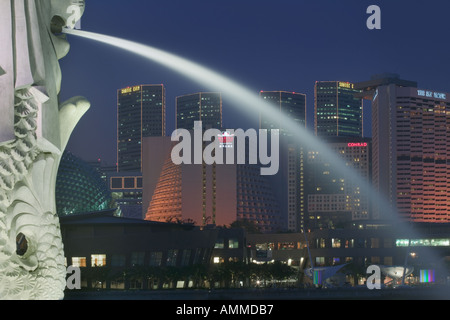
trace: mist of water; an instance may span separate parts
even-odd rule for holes
[[[387,218],[391,219],[402,236],[409,233],[410,237],[414,237],[414,232],[407,223],[400,219],[388,201],[371,186],[370,182],[360,176],[350,167],[331,149],[325,143],[304,127],[300,126],[287,116],[260,98],[258,94],[249,90],[243,85],[207,68],[186,59],[150,46],[114,37],[86,31],[65,28],[64,33],[88,39],[107,44],[146,58],[175,71],[207,88],[222,92],[235,106],[239,106],[239,111],[244,112],[251,117],[258,113],[270,118],[277,118],[298,140],[305,148],[318,151],[324,159],[328,159],[331,164],[346,176],[351,177],[353,184],[360,187],[361,194],[368,194],[372,202],[376,203]]]

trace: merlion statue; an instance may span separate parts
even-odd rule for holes
[[[59,163],[72,131],[90,105],[84,98],[77,97],[59,105],[58,97],[61,85],[61,73],[58,60],[65,56],[69,50],[69,45],[64,36],[59,35],[63,27],[73,28],[75,23],[84,11],[84,0],[0,0],[0,220],[0,299],[54,300],[63,298],[66,282],[66,267],[60,228],[55,203],[55,185]]]

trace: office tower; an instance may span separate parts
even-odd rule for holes
[[[147,220],[166,221],[182,221],[191,220],[200,225],[211,224],[225,221],[222,210],[229,210],[233,203],[219,203],[216,196],[220,187],[218,181],[225,185],[222,175],[224,170],[218,170],[216,164],[208,166],[204,163],[200,165],[175,165],[172,161],[170,152],[173,146],[169,139],[148,138],[146,144],[151,149],[145,154],[152,167],[145,167],[144,200],[143,213]],[[210,92],[202,92],[176,97],[176,129],[195,130],[195,122],[201,122],[203,130],[212,128],[221,129],[222,125],[222,99],[220,93]]]
[[[208,167],[204,162],[200,165],[175,166],[169,158],[168,158],[162,171],[163,177],[169,178],[159,182],[157,190],[146,216],[152,219],[161,219],[160,205],[161,197],[167,200],[167,195],[159,193],[167,188],[166,183],[172,184],[179,183],[178,190],[180,197],[173,196],[170,202],[179,201],[178,205],[174,208],[176,215],[170,219],[189,219],[200,225],[223,223],[229,222],[221,210],[225,210],[231,213],[233,202],[225,203],[218,203],[217,197],[218,189],[219,189],[218,180],[223,187],[227,182],[220,176],[225,170],[218,170],[216,163]],[[176,129],[182,129],[191,130],[195,129],[195,122],[201,122],[202,130],[213,129],[222,129],[222,100],[221,93],[213,92],[201,92],[180,96],[176,98]],[[202,150],[207,146],[204,143]],[[233,177],[233,172],[228,173]],[[168,218],[164,213],[164,219]],[[229,188],[228,192],[233,192]]]
[[[163,85],[143,85],[130,87],[118,90],[118,150],[117,171],[121,172],[125,171],[142,172],[142,140],[144,137],[157,136],[165,136],[165,89]]]
[[[287,116],[301,127],[306,127],[306,95],[300,93],[281,91],[261,91],[260,96],[262,99],[270,104],[277,110]],[[260,129],[279,129],[281,135],[290,135],[289,131],[283,124],[283,120],[275,116],[271,117],[261,114],[260,117]]]
[[[305,148],[295,141],[285,136],[280,136],[279,172],[276,175],[269,177],[273,185],[274,192],[278,200],[283,221],[284,227],[283,229],[291,232],[298,232],[304,230],[304,226],[306,209],[304,198],[305,187],[304,178],[304,174]]]
[[[448,178],[450,174],[450,136],[449,132],[450,122],[450,94],[429,90],[418,89],[417,84],[413,82],[400,81],[398,77],[391,81],[374,78],[370,81],[358,85],[366,92],[366,97],[372,99],[373,163],[373,182],[375,190],[385,198],[389,208],[395,210],[386,213],[397,215],[404,219],[416,222],[427,222],[446,223],[450,221],[450,182]],[[380,205],[374,205],[374,214],[385,219],[393,216],[382,215],[387,211]]]
[[[331,137],[335,136],[344,137],[363,137],[363,99],[354,96],[361,91],[354,88],[354,83],[335,81],[317,81],[315,84],[315,132],[318,137]]]
[[[204,129],[213,128],[222,129],[222,98],[220,93],[208,92],[201,92],[177,97],[176,100],[176,129],[181,129],[194,130],[194,122],[201,121]]]
[[[307,208],[307,224],[309,229],[320,228],[335,228],[352,221],[370,219],[370,196],[367,192],[367,186],[360,185],[361,179],[365,184],[370,185],[371,160],[370,154],[371,140],[367,138],[334,137],[325,139],[326,144],[342,161],[349,168],[348,172],[342,172],[339,167],[335,166],[332,160],[323,156],[320,151],[312,149],[308,150],[305,162],[305,197]],[[360,179],[355,179],[356,175]]]
[[[276,129],[280,130],[280,149],[279,160],[280,168],[277,174],[269,178],[273,186],[274,193],[279,204],[282,224],[282,230],[286,230],[294,232],[303,230],[304,226],[305,211],[304,194],[304,173],[303,169],[304,153],[304,147],[299,144],[282,119],[275,116],[270,117],[260,114],[260,129],[265,129],[269,130]],[[289,118],[299,126],[306,129],[306,95],[299,93],[283,91],[260,91],[260,98],[270,104],[282,114]]]

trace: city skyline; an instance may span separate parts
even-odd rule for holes
[[[405,3],[378,1],[382,14],[382,30],[368,30],[366,26],[368,2],[348,0],[337,3],[332,1],[299,3],[285,1],[274,7],[266,0],[257,5],[233,1],[223,4],[200,1],[185,2],[175,1],[149,4],[130,0],[124,13],[122,1],[111,1],[106,5],[94,2],[86,4],[88,8],[81,24],[84,30],[104,33],[155,46],[188,58],[224,73],[255,92],[280,90],[304,93],[307,97],[308,123],[311,128],[315,81],[341,81],[358,82],[368,80],[372,75],[387,72],[398,73],[402,78],[418,81],[419,88],[450,92],[450,82],[440,70],[446,70],[448,63],[443,46],[435,50],[426,50],[425,46],[416,46],[423,41],[439,44],[446,34],[443,15],[448,4],[436,1],[429,2],[426,7]],[[69,150],[87,160],[99,158],[115,162],[116,146],[115,93],[117,89],[143,83],[164,84],[167,89],[167,135],[175,128],[175,96],[210,90],[196,85],[172,72],[122,51],[69,36],[72,47],[71,55],[61,61],[65,76],[60,99],[77,94],[85,96],[93,105],[80,124],[69,144]],[[258,127],[237,112],[224,95],[223,108],[224,127]],[[334,28],[346,36],[333,36]],[[104,56],[100,62],[97,57]]]
[[[0,37],[5,45],[0,51],[0,87],[3,94],[0,127],[0,299],[43,300],[175,300],[177,315],[274,315],[271,310],[291,312],[276,302],[285,299],[295,301],[293,310],[298,309],[298,300],[359,299],[450,299],[450,83],[446,20],[450,6],[439,0],[420,2],[379,0],[376,4],[367,0],[277,1],[251,1],[171,0],[164,1],[22,0],[0,2]],[[199,307],[179,306],[183,299],[199,301]],[[205,306],[212,300],[223,300],[221,308]],[[244,303],[257,297],[267,303]],[[163,308],[173,315],[175,307]]]

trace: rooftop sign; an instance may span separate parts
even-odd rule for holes
[[[354,84],[347,82],[339,82],[339,87],[343,88],[354,89]]]
[[[441,93],[429,91],[423,90],[417,90],[418,97],[419,96],[430,98],[446,100],[447,99],[447,95],[445,93]]]
[[[141,86],[135,86],[133,87],[128,87],[121,90],[121,94],[131,93],[132,92],[136,92],[141,90]]]

